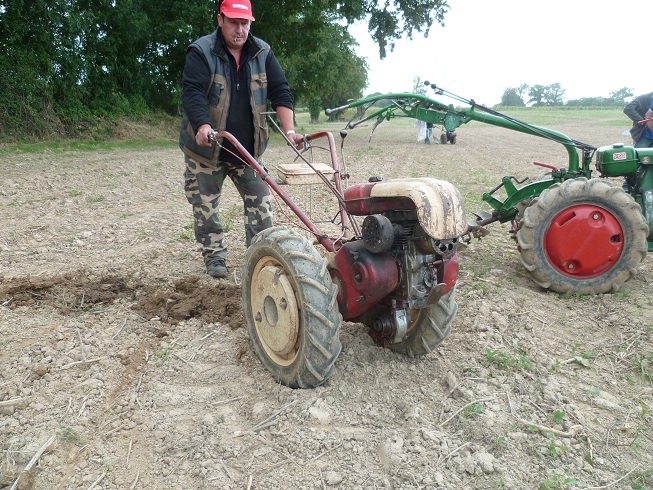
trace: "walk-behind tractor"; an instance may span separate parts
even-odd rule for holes
[[[483,227],[493,222],[513,222],[512,232],[521,256],[521,262],[540,286],[562,293],[590,294],[614,292],[635,275],[637,267],[653,247],[653,149],[642,149],[618,144],[596,147],[572,139],[562,133],[523,122],[431,85],[434,91],[464,104],[466,108],[454,108],[422,95],[402,93],[380,95],[358,100],[328,111],[328,113],[356,107],[359,115],[346,124],[351,128],[376,118],[372,131],[383,121],[396,117],[408,117],[443,125],[450,131],[469,121],[478,121],[558,142],[565,147],[568,155],[568,169],[548,166],[549,172],[534,181],[519,180],[511,176],[504,177],[499,185],[481,197],[493,211],[476,213],[474,234],[478,237],[488,233]],[[601,178],[592,178],[592,161]],[[507,196],[503,201],[496,197],[499,189]],[[620,176],[616,184],[606,179]],[[368,107],[373,111],[365,116]]]
[[[304,152],[296,151],[296,162],[277,166],[280,184],[227,131],[214,134],[218,144],[224,137],[233,143],[243,158],[269,186],[274,197],[291,210],[297,225],[292,227],[272,227],[256,235],[246,252],[242,276],[242,292],[245,320],[256,354],[278,381],[290,387],[316,387],[330,377],[341,348],[339,330],[342,319],[365,324],[377,344],[408,356],[420,356],[432,351],[449,335],[457,307],[454,296],[458,272],[457,246],[469,228],[461,194],[451,183],[431,178],[387,180],[374,176],[364,183],[349,186],[343,158],[338,158],[333,135],[327,131],[304,136]],[[337,230],[332,234],[319,228],[309,215],[297,205],[286,189],[288,184],[310,185],[319,183],[330,191],[337,208],[330,210],[331,221],[324,225]],[[313,149],[321,149],[330,155],[331,165],[312,162]]]

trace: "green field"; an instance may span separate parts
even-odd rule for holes
[[[155,123],[126,120],[115,123],[113,129],[101,135],[96,132],[87,139],[56,139],[33,142],[0,142],[0,155],[18,152],[36,152],[51,151],[55,152],[80,150],[93,151],[106,151],[118,148],[138,150],[150,150],[156,148],[170,148],[177,144],[178,128],[179,121],[173,117],[163,117]],[[501,109],[502,113],[531,124],[546,127],[554,127],[560,125],[575,125],[590,127],[607,126],[629,128],[631,123],[620,108],[608,108],[528,107],[526,108],[509,108]],[[343,119],[336,122],[329,122],[327,116],[322,114],[317,124],[311,124],[308,112],[300,110],[296,114],[296,125],[298,130],[307,133],[325,130],[336,132],[345,127],[346,121],[355,116],[355,109],[350,109],[344,112]],[[382,124],[400,127],[414,127],[415,121],[411,118],[398,117]],[[472,120],[468,125],[484,124]],[[121,132],[121,126],[129,129]]]

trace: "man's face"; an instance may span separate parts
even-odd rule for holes
[[[251,24],[251,20],[245,19],[232,18],[222,15],[218,15],[218,24],[222,31],[223,36],[228,47],[234,49],[241,49],[244,45],[247,39]]]

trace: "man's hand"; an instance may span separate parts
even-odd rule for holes
[[[653,118],[653,110],[651,109],[650,109],[646,112],[645,117],[647,119]],[[648,121],[646,124],[649,130],[653,131],[653,121]]]
[[[290,140],[294,147],[300,150],[304,148],[304,140],[303,135],[297,133],[293,133],[289,135],[287,135],[289,140]]]
[[[195,137],[196,143],[200,146],[211,146],[212,142],[208,139],[213,133],[213,128],[208,124],[203,124],[198,130]]]

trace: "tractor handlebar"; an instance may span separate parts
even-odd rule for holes
[[[350,103],[334,108],[329,108],[325,109],[325,113],[327,116],[331,115],[331,114],[339,111],[344,110],[350,107]]]
[[[366,109],[373,109],[372,113],[365,116],[355,116],[346,126],[351,129],[370,119],[376,119],[373,130],[384,120],[389,120],[394,117],[407,117],[430,123],[441,125],[448,131],[452,131],[461,125],[472,121],[476,121],[552,140],[565,146],[569,157],[569,166],[568,171],[574,172],[578,170],[581,164],[578,150],[591,152],[597,149],[593,146],[573,139],[560,132],[530,124],[476,103],[472,99],[468,100],[449,92],[434,85],[429,84],[437,94],[444,94],[471,107],[455,107],[451,104],[447,105],[421,94],[409,93],[397,93],[379,94],[365,98],[352,101],[336,108],[325,109],[325,114],[330,115],[338,111],[362,106]],[[588,163],[583,160],[583,167]]]

